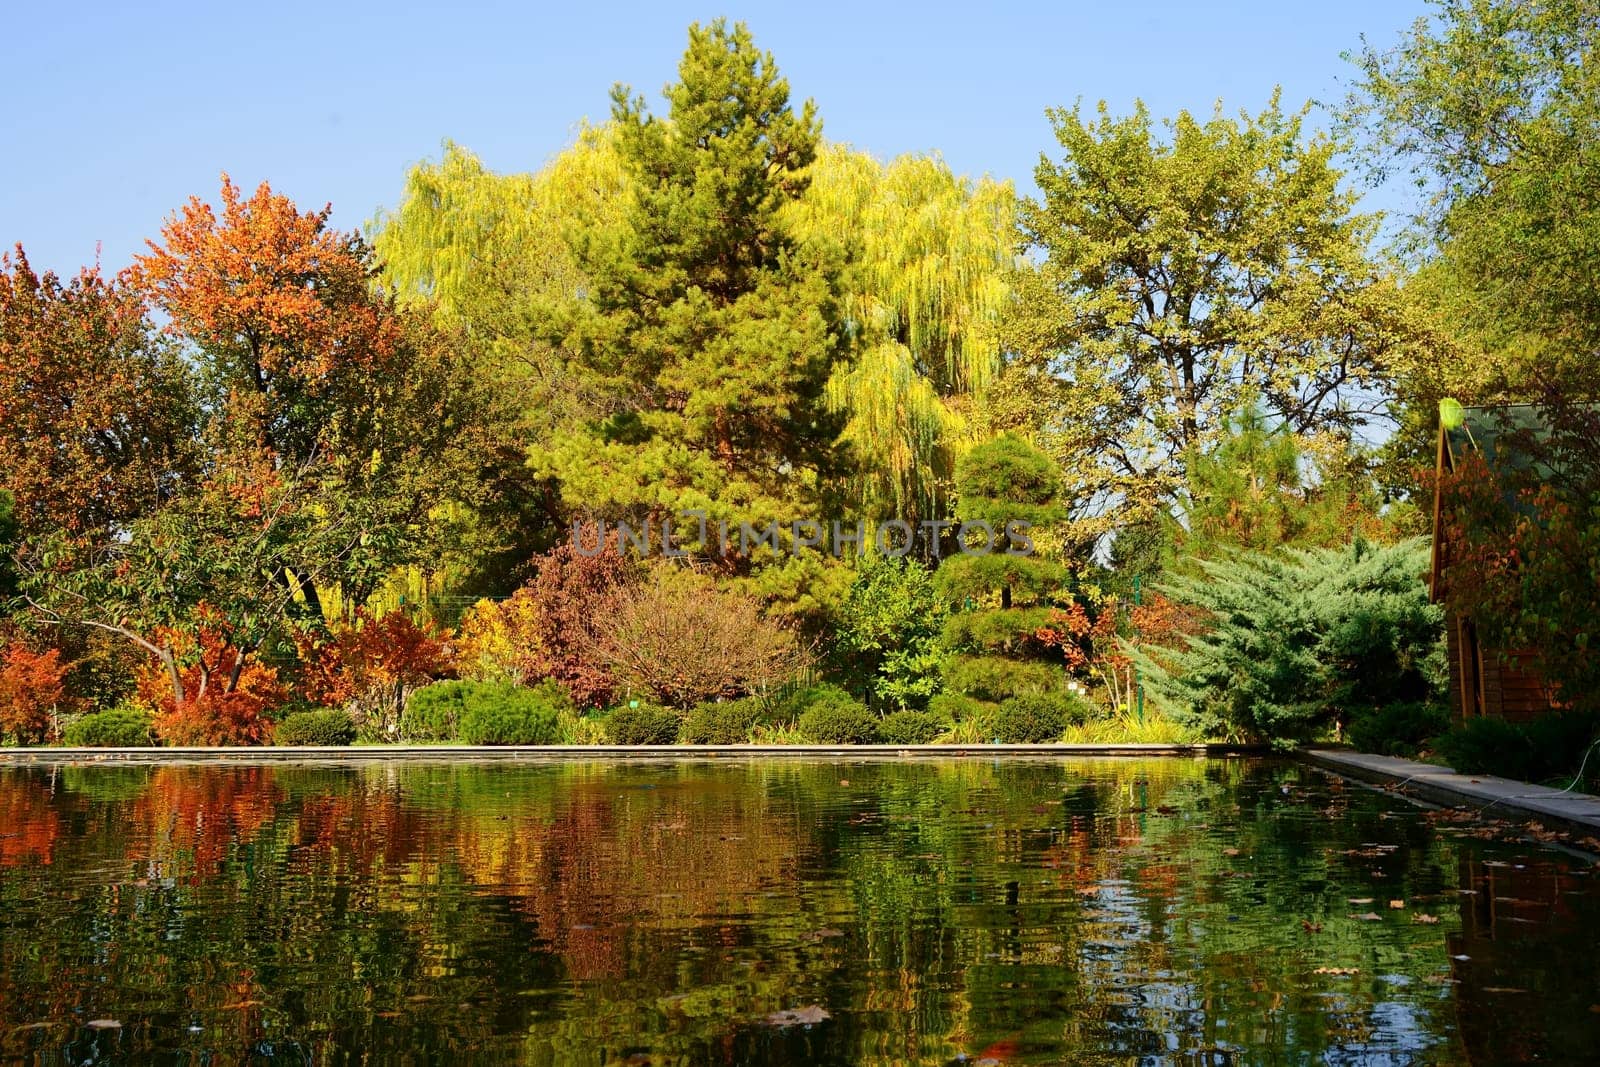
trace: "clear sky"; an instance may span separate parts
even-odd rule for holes
[[[406,168],[453,138],[500,170],[534,169],[568,142],[578,121],[606,117],[610,85],[621,80],[658,102],[685,44],[685,26],[724,14],[748,22],[759,45],[773,52],[797,97],[817,100],[827,136],[885,155],[938,149],[958,171],[1010,177],[1026,192],[1040,153],[1054,148],[1044,108],[1105,98],[1119,112],[1141,96],[1155,112],[1258,109],[1279,84],[1288,103],[1337,100],[1351,69],[1339,54],[1367,37],[1386,44],[1424,10],[1421,0],[1295,0],[983,3],[654,2],[474,3],[170,3],[160,0],[92,0],[69,7],[9,0],[0,27],[6,102],[0,110],[0,247],[22,241],[36,266],[67,272],[96,258],[117,270],[191,193],[215,200],[221,170],[249,189],[264,178],[308,208],[332,201],[339,225],[354,228],[398,198]]]

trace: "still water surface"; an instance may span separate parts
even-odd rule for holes
[[[1484,840],[1466,825],[1290,762],[1230,760],[949,760],[936,762],[754,761],[0,768],[0,1060],[45,1063],[969,1064],[974,1063],[1590,1063],[1600,1037],[1600,871],[1587,860],[1529,843]]]

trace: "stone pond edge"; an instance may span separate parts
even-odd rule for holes
[[[1304,762],[1359,782],[1393,790],[1409,797],[1447,807],[1471,810],[1489,818],[1534,819],[1550,830],[1591,837],[1600,836],[1600,797],[1486,775],[1458,774],[1449,767],[1343,749],[1307,748],[1297,753]]]

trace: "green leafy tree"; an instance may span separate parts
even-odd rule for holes
[[[557,341],[573,350],[575,362],[606,396],[610,416],[561,435],[537,457],[541,469],[558,478],[566,504],[603,518],[662,519],[689,509],[703,511],[709,524],[728,522],[735,541],[740,524],[789,523],[815,514],[838,464],[837,420],[827,412],[822,393],[830,371],[845,349],[832,251],[797,241],[784,211],[804,193],[820,137],[813,107],[791,108],[787,83],[743,27],[693,26],[677,82],[666,89],[671,116],[656,118],[621,86],[612,94],[617,150],[627,181],[627,197],[619,223],[586,227],[576,235],[575,260],[589,281],[585,300],[552,310]],[[691,527],[689,540],[731,570],[750,563],[709,535],[700,541]]]
[[[833,655],[846,674],[883,704],[901,708],[920,707],[939,690],[940,640],[947,609],[930,572],[916,561],[875,554],[862,561],[837,617]]]
[[[1395,281],[1368,253],[1379,220],[1355,211],[1356,194],[1342,187],[1332,138],[1304,133],[1304,112],[1286,115],[1275,98],[1260,114],[1198,120],[1183,111],[1159,134],[1143,105],[1127,118],[1112,117],[1103,103],[1096,118],[1073,108],[1049,112],[1063,156],[1040,164],[1036,175],[1042,196],[1021,206],[1021,232],[1040,262],[1017,276],[1018,305],[1005,334],[1016,354],[991,405],[1000,424],[1039,426],[1072,486],[1079,545],[1091,543],[1121,521],[1162,511],[1183,487],[1185,458],[1211,449],[1224,433],[1228,417],[1252,405],[1296,435],[1348,435],[1383,410],[1381,386],[1391,351],[1411,327],[1409,309]]]
[[[1211,736],[1291,747],[1364,710],[1388,704],[1423,701],[1439,695],[1444,669],[1441,608],[1430,603],[1423,577],[1430,559],[1427,541],[1418,538],[1383,547],[1358,540],[1346,547],[1237,554],[1229,558],[1202,562],[1200,575],[1170,579],[1159,588],[1164,595],[1202,613],[1207,628],[1164,647],[1147,644],[1129,651],[1142,670],[1149,691],[1175,719]]]
[[[1416,285],[1450,319],[1455,343],[1420,355],[1404,367],[1399,390],[1409,415],[1393,447],[1397,466],[1422,459],[1431,469],[1437,399],[1449,395],[1471,403],[1531,402],[1536,433],[1514,412],[1485,416],[1514,462],[1470,463],[1446,489],[1452,550],[1451,605],[1472,615],[1484,639],[1502,648],[1529,648],[1567,700],[1591,705],[1600,677],[1592,650],[1600,565],[1600,413],[1600,296],[1594,283],[1600,245],[1600,8],[1593,0],[1523,4],[1508,0],[1443,0],[1392,47],[1367,46],[1355,59],[1362,75],[1347,105],[1347,119],[1365,132],[1368,158],[1379,179],[1404,172],[1420,187],[1411,247],[1422,262]]]

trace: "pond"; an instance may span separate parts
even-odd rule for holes
[[[1513,840],[1291,762],[1253,760],[952,758],[935,761],[739,761],[0,767],[0,1058],[45,1063],[475,1062],[553,1064],[1355,1063],[1588,1062],[1600,1031],[1600,879],[1587,858]]]

